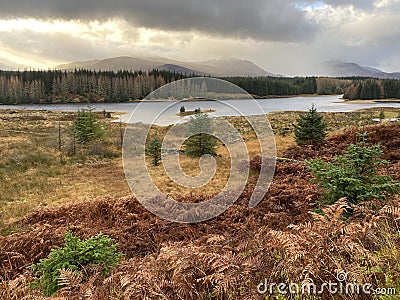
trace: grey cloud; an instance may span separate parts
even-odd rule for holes
[[[0,46],[4,49],[9,49],[11,52],[18,53],[23,57],[33,57],[43,58],[46,60],[62,62],[67,62],[83,60],[102,59],[117,56],[143,56],[149,53],[168,53],[169,49],[149,45],[143,46],[135,44],[121,44],[114,42],[109,42],[90,40],[80,37],[70,35],[66,33],[44,33],[20,31],[14,32],[0,32]],[[10,65],[15,66],[18,62],[11,62],[6,64],[4,58],[0,63],[6,66]]]
[[[362,9],[368,10],[374,8],[374,3],[378,0],[324,0],[320,1],[314,0],[304,0],[298,2],[303,3],[310,3],[308,4],[316,3],[320,3],[320,2],[334,6],[347,6],[351,5],[357,8]]]
[[[304,12],[296,8],[294,0],[285,1],[275,0],[255,0],[251,1],[241,0],[147,0],[89,0],[85,1],[71,0],[14,0],[2,2],[0,16],[51,18],[74,19],[105,19],[113,17],[121,17],[133,24],[150,28],[178,31],[196,30],[213,35],[243,38],[251,37],[258,40],[297,41],[307,39],[313,36],[318,29],[305,18]]]
[[[0,42],[6,47],[12,49],[18,49],[18,51],[24,52],[41,57],[51,58],[57,60],[62,60],[66,59],[68,60],[81,59],[83,54],[90,56],[91,60],[99,54],[104,55],[103,51],[92,45],[91,42],[83,39],[71,37],[70,35],[57,33],[58,34],[50,33],[38,33],[30,32],[29,34],[25,32],[0,32]]]
[[[228,56],[251,59],[268,71],[288,75],[314,74],[313,67],[322,61],[335,59],[348,61],[366,65],[379,66],[393,62],[392,67],[400,71],[400,43],[398,26],[400,3],[393,2],[378,13],[372,10],[374,1],[366,0],[327,0],[323,2],[335,6],[343,6],[352,4],[360,10],[364,10],[367,17],[339,23],[333,26],[313,24],[306,20],[301,10],[295,9],[295,3],[317,3],[313,0],[255,0],[251,1],[237,0],[145,0],[141,1],[137,0],[80,0],[15,0],[5,2],[0,0],[0,18],[27,17],[56,19],[105,20],[116,16],[124,19],[131,24],[123,24],[123,41],[110,41],[100,38],[87,39],[64,33],[38,33],[27,31],[0,32],[0,44],[19,53],[64,62],[126,55],[133,56],[141,54],[191,60],[209,59]],[[138,38],[138,26],[174,31],[179,31],[172,34],[157,33],[146,45],[135,42]],[[244,39],[209,39],[203,35],[191,34],[190,28],[215,37],[236,37]],[[328,24],[333,24],[331,19],[327,18]],[[10,64],[0,60],[5,66]],[[255,41],[247,40],[251,36]]]
[[[344,5],[352,5],[358,8],[364,9],[368,9],[373,7],[376,0],[333,0],[326,0],[322,2],[335,6]]]

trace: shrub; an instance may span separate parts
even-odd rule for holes
[[[180,113],[184,113],[186,110],[184,106],[181,106],[180,109]]]
[[[152,162],[154,166],[157,166],[159,162],[161,159],[161,148],[162,144],[161,140],[157,137],[153,137],[153,138],[149,140],[146,144],[145,151],[146,156],[147,156],[152,158]]]
[[[189,125],[189,131],[191,135],[185,142],[185,153],[190,156],[195,157],[199,157],[206,154],[216,156],[216,150],[218,143],[218,139],[210,134],[204,133],[212,129],[212,123],[210,119],[207,114],[203,114],[197,113],[195,116],[190,118]]]
[[[322,115],[320,115],[313,104],[311,108],[306,114],[301,114],[297,120],[297,125],[294,125],[295,131],[295,137],[297,145],[311,145],[316,146],[323,143],[327,134],[326,132],[327,126],[323,119]]]
[[[79,237],[75,236],[69,230],[64,237],[64,247],[57,246],[52,249],[48,257],[40,260],[37,264],[35,264],[30,267],[36,275],[41,276],[33,282],[33,287],[42,290],[46,296],[54,295],[61,286],[58,283],[61,269],[68,270],[78,273],[86,266],[91,265],[101,265],[101,275],[107,275],[111,269],[115,267],[118,263],[123,254],[116,251],[118,244],[112,244],[113,240],[106,235],[100,233],[96,236],[82,241]]]
[[[102,125],[98,120],[96,116],[93,112],[93,108],[88,107],[88,109],[79,110],[75,119],[72,126],[72,131],[78,143],[85,144],[92,140],[101,139],[103,138],[105,133],[104,129]]]
[[[306,162],[307,168],[315,175],[315,180],[321,187],[327,191],[325,196],[328,204],[331,204],[343,197],[347,198],[349,202],[356,204],[363,200],[372,199],[384,199],[386,195],[400,192],[400,183],[395,181],[389,176],[379,175],[377,169],[379,165],[387,163],[387,161],[380,159],[382,152],[381,148],[378,144],[367,146],[367,133],[358,135],[356,144],[349,145],[348,149],[343,155],[334,157],[333,162],[325,162],[320,159],[314,159]]]

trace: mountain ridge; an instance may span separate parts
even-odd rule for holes
[[[384,79],[400,79],[400,72],[389,73],[373,67],[367,66],[362,66],[358,64],[353,62],[333,61],[328,61],[323,64],[325,73],[329,76],[336,77],[370,77]]]
[[[152,58],[144,58],[123,56],[97,60],[79,61],[56,66],[56,69],[66,70],[83,69],[89,69],[109,71],[113,71],[126,70],[130,71],[158,69],[162,69],[189,74],[194,74],[202,76],[207,75],[219,77],[230,76],[244,76],[248,77],[265,76],[276,76],[276,75],[268,72],[249,60],[243,60],[230,58],[230,59],[211,60],[198,62],[190,62],[178,61],[162,57]]]

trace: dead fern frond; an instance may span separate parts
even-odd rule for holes
[[[220,235],[214,235],[210,236],[207,240],[207,244],[216,244],[224,241],[227,239],[224,236]]]
[[[63,289],[66,290],[70,290],[77,287],[82,282],[83,276],[81,272],[76,272],[69,269],[60,269],[60,273],[58,281],[58,285]]]
[[[393,206],[385,205],[379,212],[383,215],[389,215],[395,217],[396,219],[400,219],[400,207],[398,206]]]
[[[338,200],[333,204],[328,206],[323,207],[322,210],[323,212],[330,221],[332,223],[333,223],[339,220],[339,219],[346,210],[350,208],[350,207],[347,202],[347,198],[342,198]]]
[[[81,285],[83,278],[83,274],[80,272],[73,271],[69,269],[61,269],[59,270],[60,274],[58,280],[58,285],[61,287],[57,293],[57,296],[62,297],[74,298],[78,297],[81,286]]]
[[[32,281],[28,274],[23,274],[12,280],[8,281],[0,281],[0,299],[9,300],[13,300],[28,299],[29,296],[31,300],[33,295],[39,296],[40,294],[35,292],[30,289],[28,284]]]
[[[280,249],[280,250],[284,251],[286,259],[290,262],[298,260],[302,258],[307,254],[307,250],[305,249],[307,245],[306,240],[301,236],[303,235],[298,235],[286,232],[276,231],[272,230],[269,232],[270,242],[269,247],[276,249]]]

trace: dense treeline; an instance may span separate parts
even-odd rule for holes
[[[317,85],[317,94],[321,95],[342,94],[343,94],[345,89],[349,86],[350,86],[352,82],[353,81],[347,78],[328,78],[320,77],[316,79]]]
[[[223,79],[231,82],[237,85],[245,90],[249,93],[259,96],[287,96],[305,94],[317,94],[317,82],[315,77],[298,77],[294,78],[276,77],[229,77]]]
[[[135,99],[143,99],[151,92],[163,85],[187,77],[183,74],[167,71],[163,71],[155,70],[147,72],[139,72],[122,71],[118,72],[82,70],[76,70],[72,72],[53,70],[51,71],[0,71],[0,103],[8,104],[31,103],[84,102],[82,101],[99,102],[123,102]]]
[[[345,99],[355,100],[358,99],[367,100],[378,99],[393,98],[400,99],[400,80],[392,79],[358,79],[353,81],[351,85],[345,89],[344,96]]]
[[[42,103],[81,102],[123,102],[145,98],[151,92],[168,83],[191,76],[184,74],[162,70],[154,70],[146,72],[138,71],[121,71],[117,72],[107,71],[78,70],[72,71],[48,70],[50,71],[0,71],[0,103],[7,104]],[[229,77],[222,78],[241,87],[249,93],[260,97],[277,96],[288,96],[304,94],[340,94],[351,84],[352,80],[342,79],[307,77],[286,78],[268,77]]]

